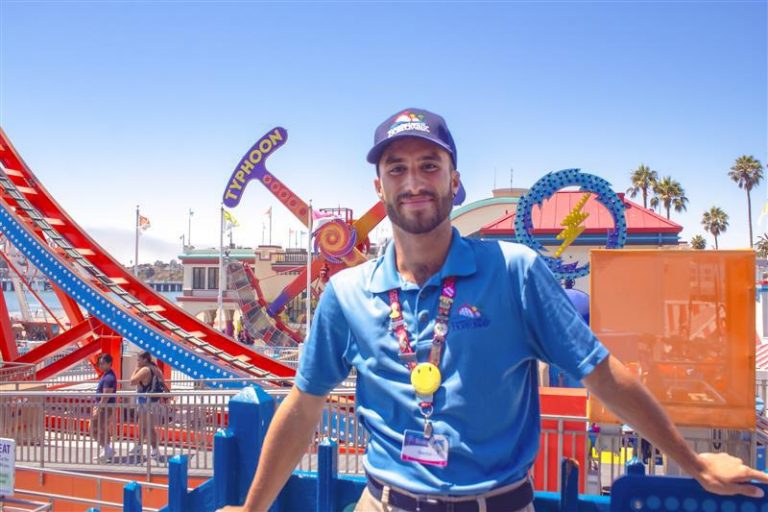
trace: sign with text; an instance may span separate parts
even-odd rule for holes
[[[13,494],[15,481],[15,439],[0,438],[0,496],[9,496]]]

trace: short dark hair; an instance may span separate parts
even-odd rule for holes
[[[101,354],[98,359],[98,362],[104,362],[102,363],[112,364],[113,360],[112,356],[109,354]]]
[[[149,351],[144,351],[139,354],[139,358],[151,363],[153,362],[152,355]]]

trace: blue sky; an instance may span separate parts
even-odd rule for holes
[[[671,216],[685,227],[682,238],[704,233],[699,223],[704,210],[716,204],[730,214],[730,226],[719,246],[735,248],[747,246],[746,195],[726,175],[737,156],[750,153],[765,164],[768,158],[767,2],[526,2],[492,3],[22,2],[0,1],[0,124],[45,186],[80,224],[124,263],[133,258],[134,207],[139,203],[153,225],[143,238],[141,260],[168,259],[179,254],[189,208],[193,208],[192,242],[199,247],[218,244],[218,207],[226,182],[242,154],[263,134],[276,125],[287,128],[290,141],[269,160],[269,169],[305,200],[313,199],[316,206],[348,206],[361,213],[375,202],[372,167],[364,161],[376,125],[397,110],[416,105],[446,116],[458,145],[458,160],[470,201],[488,197],[495,182],[505,186],[514,167],[514,186],[527,187],[547,172],[576,166],[608,179],[619,192],[628,188],[630,171],[642,163],[681,182],[690,200],[688,212]],[[251,184],[235,214],[241,224],[234,241],[251,246],[261,242],[264,210],[273,205],[273,241],[287,243],[288,228],[299,226],[260,184]],[[767,195],[765,182],[752,192],[755,223]]]

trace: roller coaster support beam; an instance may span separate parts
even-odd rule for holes
[[[36,379],[40,381],[45,380],[56,374],[69,368],[80,362],[84,359],[98,352],[102,348],[101,343],[94,341],[83,346],[60,359],[36,372]]]
[[[97,319],[89,318],[65,331],[18,358],[16,361],[20,363],[25,363],[36,364],[69,345],[77,342],[92,332],[99,326],[104,326]]]
[[[3,294],[0,290],[0,338],[0,353],[3,361],[15,361],[18,356],[18,352],[7,305]]]

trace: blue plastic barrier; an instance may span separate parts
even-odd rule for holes
[[[719,496],[706,492],[695,480],[688,478],[640,476],[631,475],[622,477],[615,481],[611,488],[610,512],[617,512],[743,512],[768,512],[768,498],[756,499],[743,496]],[[758,486],[768,493],[768,484]]]
[[[133,481],[125,485],[123,492],[123,512],[142,512],[142,498],[141,487],[137,482]]]

